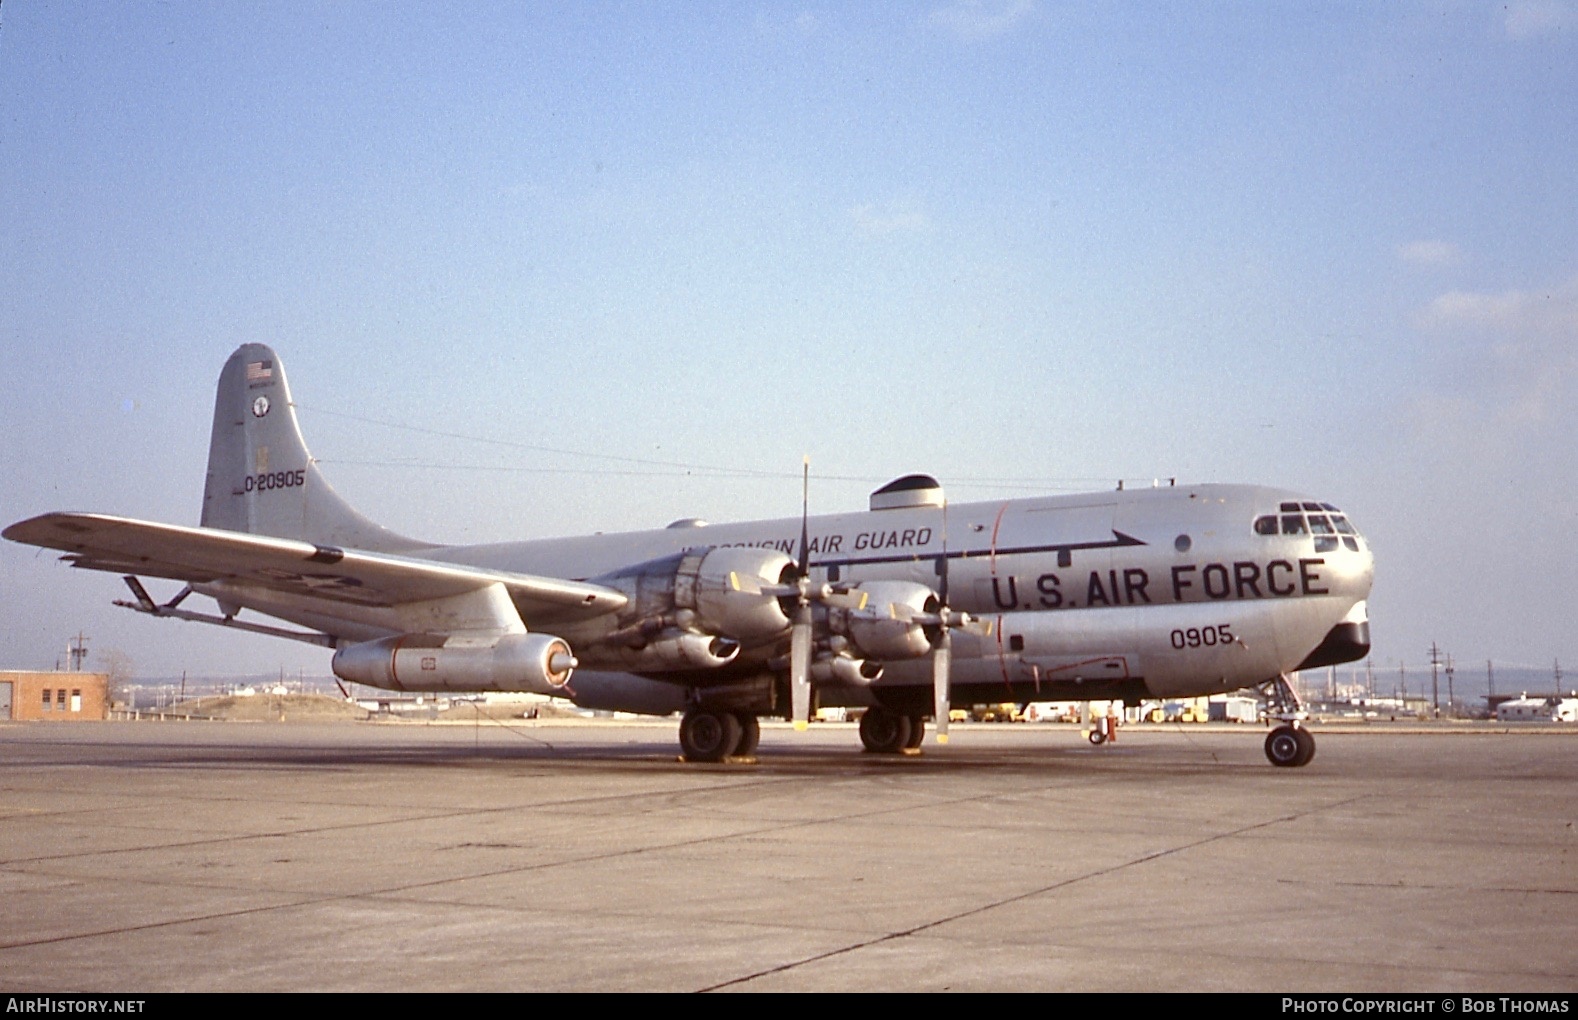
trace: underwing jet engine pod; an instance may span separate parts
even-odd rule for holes
[[[390,690],[409,691],[521,691],[546,695],[563,693],[577,662],[564,640],[545,634],[511,634],[481,637],[410,634],[347,645],[337,650],[331,662],[334,674],[344,680]]]
[[[873,493],[867,511],[790,518],[480,545],[441,545],[400,535],[361,515],[334,491],[304,443],[282,363],[267,345],[246,344],[233,353],[219,375],[200,525],[175,525],[92,513],[50,512],[5,527],[4,538],[60,551],[71,566],[123,575],[135,598],[118,604],[152,616],[213,624],[335,648],[333,671],[345,680],[403,690],[521,690],[566,697],[585,707],[659,715],[684,711],[679,738],[688,759],[714,761],[752,753],[762,716],[782,716],[802,727],[817,707],[862,709],[861,737],[868,750],[893,754],[919,745],[929,716],[941,742],[950,706],[1039,701],[1171,701],[1259,687],[1275,722],[1264,752],[1279,767],[1308,765],[1315,748],[1288,676],[1367,656],[1373,555],[1348,516],[1331,504],[1257,485],[1183,485],[949,504],[933,476],[907,475]],[[140,576],[185,583],[168,601],[154,601]],[[198,611],[185,602],[193,595],[216,601],[219,613]]]

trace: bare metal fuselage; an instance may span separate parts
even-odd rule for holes
[[[1373,557],[1358,535],[1321,539],[1305,528],[1257,534],[1255,522],[1303,507],[1307,525],[1331,508],[1291,493],[1255,486],[1203,485],[937,506],[920,506],[814,517],[808,523],[810,573],[816,582],[904,581],[940,590],[945,557],[949,605],[993,624],[989,635],[960,632],[953,639],[954,702],[1194,696],[1238,689],[1301,668],[1360,658],[1368,651],[1367,599],[1372,579]],[[748,647],[726,668],[637,673],[605,647],[618,618],[552,620],[539,614],[532,627],[567,639],[582,663],[569,693],[585,704],[639,711],[671,711],[707,692],[743,707],[776,710],[773,678],[785,652],[780,641]],[[586,580],[694,549],[740,547],[798,556],[801,520],[788,519],[499,544],[423,549],[422,558],[504,571]],[[358,642],[411,629],[392,607],[361,607],[215,583],[198,591]],[[885,662],[882,677],[873,683],[819,682],[822,705],[881,705],[915,711],[930,698],[931,665],[920,658]]]

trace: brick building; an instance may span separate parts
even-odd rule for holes
[[[82,721],[106,719],[109,705],[108,674],[73,672],[0,671],[0,720]]]

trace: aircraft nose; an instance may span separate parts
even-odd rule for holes
[[[1362,588],[1364,595],[1368,595],[1373,580],[1374,566],[1375,560],[1372,549],[1367,541],[1361,541],[1361,547],[1359,553],[1352,558],[1354,562],[1354,576],[1356,585]]]

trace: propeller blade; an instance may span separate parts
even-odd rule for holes
[[[950,613],[948,624],[950,628],[967,632],[982,637],[990,637],[993,631],[993,622],[989,619],[979,619],[971,617],[968,613]]]
[[[810,670],[812,647],[812,613],[808,602],[803,601],[796,609],[791,631],[789,680],[791,691],[792,717],[794,728],[798,731],[805,731],[808,726],[810,706]]]
[[[808,550],[808,500],[809,478],[809,455],[804,455],[803,460],[802,511],[802,527],[797,568],[800,577],[805,578],[809,576]]]
[[[947,607],[949,603],[949,570],[948,547],[947,502],[944,498],[941,509],[942,517],[941,537],[942,555],[939,572],[939,602],[943,607]]]
[[[730,571],[728,577],[730,588],[737,592],[758,595],[766,593],[771,594],[792,594],[792,592],[768,592],[761,581],[757,578],[750,576],[741,577],[737,571]]]
[[[831,607],[859,611],[866,610],[869,600],[869,593],[858,589],[823,585],[820,592],[813,594],[813,598]]]
[[[951,636],[946,626],[941,632],[938,643],[932,652],[933,660],[935,731],[937,742],[942,745],[948,743],[948,729],[950,706]]]

